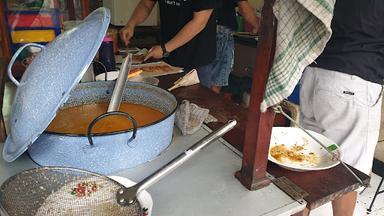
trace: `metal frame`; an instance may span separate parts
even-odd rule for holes
[[[369,212],[371,212],[375,201],[377,196],[382,193],[384,193],[384,189],[380,191],[381,186],[383,185],[384,179],[384,161],[379,160],[376,158],[375,157],[373,164],[373,166],[372,171],[378,175],[382,177],[377,188],[373,198],[369,207],[367,210]]]

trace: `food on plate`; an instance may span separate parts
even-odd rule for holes
[[[128,76],[128,78],[134,77],[134,76],[138,75],[144,71],[139,68],[135,68],[135,69],[130,70]]]
[[[174,70],[170,65],[164,64],[160,64],[162,65],[147,65],[139,67],[139,68],[145,72],[151,73],[155,73],[170,72]]]
[[[304,146],[298,145],[294,145],[290,147],[287,146],[283,144],[273,146],[270,151],[270,155],[278,161],[282,163],[283,163],[287,160],[292,163],[292,162],[301,164],[305,164],[314,165],[318,163],[319,159],[315,153],[311,152],[308,153],[303,150],[305,150]]]
[[[143,63],[145,58],[146,54],[141,54],[137,55],[132,55],[132,63],[135,64],[139,64]]]
[[[75,134],[86,134],[88,126],[94,118],[106,112],[109,104],[106,102],[99,102],[101,103],[87,104],[65,108],[60,111],[48,127],[47,131],[56,133]],[[120,111],[128,113],[136,120],[138,127],[150,124],[163,118],[166,115],[159,111],[143,105],[124,102],[120,104]],[[101,133],[127,130],[132,128],[131,122],[126,118],[122,116],[109,116],[111,117],[104,118],[98,121],[95,125],[92,132],[95,133]]]

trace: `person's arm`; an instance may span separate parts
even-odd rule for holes
[[[192,39],[205,28],[211,15],[212,15],[213,9],[205,9],[207,10],[202,10],[194,13],[192,20],[187,23],[173,38],[164,44],[167,51],[171,52],[187,43],[188,42]],[[163,52],[160,46],[159,45],[151,48],[148,54],[145,59],[146,60],[152,58],[159,59],[163,57]]]
[[[135,26],[139,24],[144,22],[150,14],[153,8],[156,3],[156,1],[152,0],[141,0],[137,6],[136,7],[132,15],[129,20],[125,26],[120,32],[121,39],[123,40],[126,45],[128,45],[129,41],[132,37],[134,34],[134,30]]]
[[[257,33],[259,29],[260,21],[258,17],[256,15],[253,8],[248,1],[239,1],[238,4],[240,14],[244,17],[245,21],[252,25],[253,29],[252,33]]]

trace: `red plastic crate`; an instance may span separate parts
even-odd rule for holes
[[[8,25],[14,27],[14,28],[21,27],[53,27],[54,25],[53,20],[51,15],[47,14],[20,14],[16,15],[9,15],[8,18]]]
[[[15,28],[52,28],[52,27],[56,28],[61,27],[61,20],[60,16],[58,12],[53,12],[39,11],[33,12],[17,11],[13,11],[8,13],[7,18],[9,27],[14,29]]]

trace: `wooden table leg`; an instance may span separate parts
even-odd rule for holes
[[[267,82],[274,58],[276,34],[276,20],[273,13],[273,8],[274,0],[265,0],[262,12],[262,18],[260,38],[256,51],[257,53],[255,62],[256,66],[253,75],[250,104],[246,123],[244,144],[243,149],[243,157],[241,170],[235,174],[236,178],[249,190],[255,190],[267,186],[270,182],[266,175],[269,145],[271,133],[275,115],[275,112],[270,108],[265,112],[261,112],[260,108],[266,88]]]

